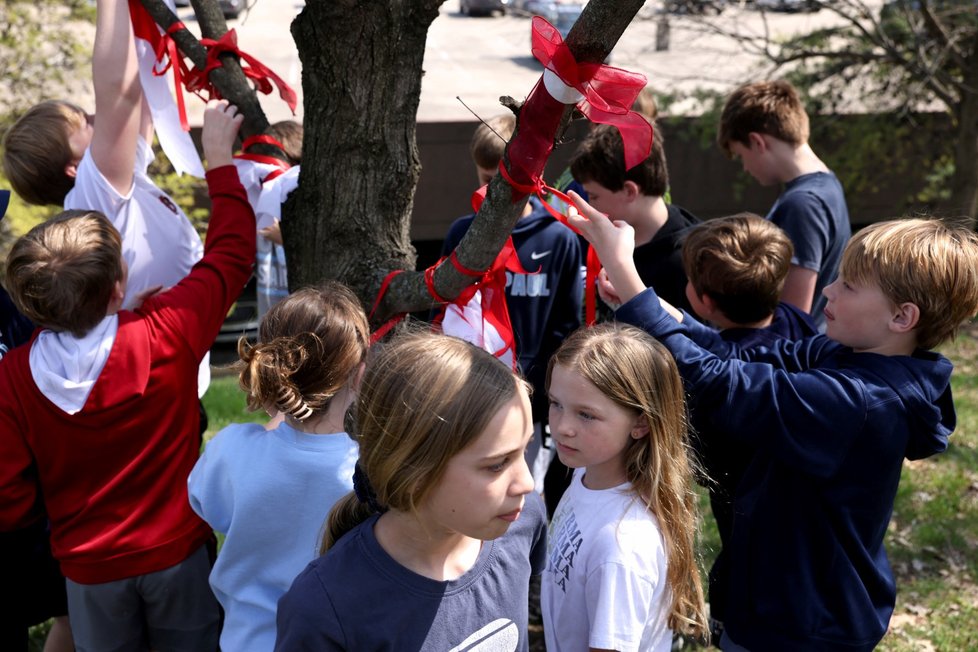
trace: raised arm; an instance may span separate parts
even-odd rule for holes
[[[92,61],[96,114],[90,153],[99,171],[118,193],[125,195],[132,185],[138,138],[141,130],[148,129],[143,117],[143,97],[127,0],[97,0],[96,33]]]

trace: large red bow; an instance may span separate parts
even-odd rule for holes
[[[274,86],[278,88],[279,94],[295,115],[297,104],[297,95],[293,89],[273,71],[254,57],[240,50],[237,45],[236,31],[232,28],[218,40],[203,38],[199,41],[207,50],[207,58],[204,70],[195,69],[191,71],[186,80],[187,89],[198,94],[207,93],[210,98],[221,98],[220,94],[207,78],[212,70],[221,66],[219,55],[226,53],[232,53],[242,61],[242,70],[247,77],[253,80],[256,90],[264,94],[270,94]]]
[[[653,130],[647,119],[630,109],[636,98],[647,83],[644,75],[601,64],[578,63],[575,59],[556,28],[539,15],[532,19],[532,52],[545,68],[557,75],[564,84],[575,89],[584,97],[576,106],[591,122],[612,125],[618,128],[623,140],[625,163],[627,170],[649,157],[652,144]]]
[[[185,62],[183,56],[172,37],[173,33],[186,27],[179,21],[174,22],[164,34],[160,34],[160,29],[139,0],[129,0],[130,15],[135,37],[147,41],[155,51],[156,63],[153,68],[153,75],[162,76],[173,66],[175,93],[181,127],[185,132],[190,130],[189,123],[187,117],[182,85],[182,77],[186,77],[189,72],[189,68]],[[165,56],[167,65],[161,67]]]

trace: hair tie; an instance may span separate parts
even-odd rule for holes
[[[387,511],[386,507],[382,506],[378,503],[376,495],[366,475],[358,461],[356,462],[353,477],[354,492],[360,502],[367,505],[376,512],[383,513]]]

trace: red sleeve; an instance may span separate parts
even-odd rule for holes
[[[231,306],[236,301],[252,272],[256,253],[256,227],[255,216],[233,164],[208,171],[206,176],[212,209],[205,242],[204,256],[193,268],[188,276],[170,290],[146,301],[138,312],[150,315],[181,335],[199,359],[210,349]]]
[[[8,532],[23,528],[39,518],[37,489],[38,483],[32,453],[24,436],[25,430],[21,412],[24,407],[18,399],[17,386],[21,384],[15,381],[14,371],[26,365],[29,346],[23,346],[8,353],[0,364],[0,497],[0,532]]]

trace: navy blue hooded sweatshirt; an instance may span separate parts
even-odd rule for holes
[[[545,380],[547,363],[565,337],[580,325],[583,287],[581,280],[582,255],[577,236],[567,227],[556,221],[536,198],[531,197],[532,213],[518,220],[512,232],[513,243],[523,268],[530,274],[515,274],[507,272],[506,300],[514,332],[519,365],[525,377],[534,387],[532,400],[534,421],[546,421],[548,406]],[[474,219],[474,214],[458,219],[452,224],[443,244],[443,255],[449,254],[459,243]]]
[[[821,335],[744,352],[737,349],[687,315],[681,324],[664,311],[651,288],[635,297],[616,312],[618,320],[640,326],[665,344],[675,356],[682,376],[699,409],[711,409],[730,425],[731,436],[756,449],[755,458],[735,492],[733,529],[730,546],[730,578],[724,625],[732,641],[755,652],[777,651],[872,650],[885,633],[895,604],[895,581],[882,543],[892,512],[904,457],[916,460],[943,451],[956,424],[950,386],[951,362],[937,353],[919,350],[912,356],[887,356],[853,351]]]

